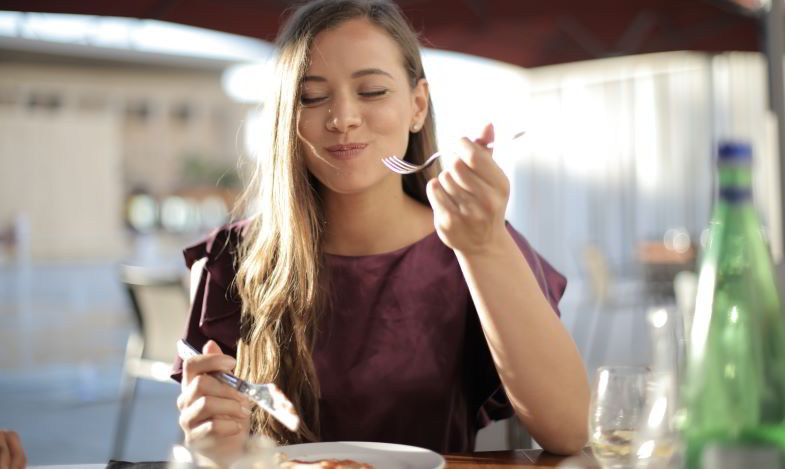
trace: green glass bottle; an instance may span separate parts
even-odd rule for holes
[[[683,387],[684,419],[682,431],[686,446],[685,462],[688,469],[760,468],[785,468],[785,323],[776,287],[775,275],[752,198],[751,147],[744,142],[725,142],[719,146],[718,164],[719,194],[714,206],[707,243],[702,254],[694,318],[688,341],[687,368]]]

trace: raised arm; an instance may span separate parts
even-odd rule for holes
[[[476,144],[464,138],[456,160],[428,185],[428,196],[434,209],[434,222],[440,238],[455,251],[473,300],[498,373],[516,413],[532,435],[544,449],[555,453],[570,454],[578,451],[586,443],[589,399],[589,387],[580,356],[572,340],[548,301],[525,257],[505,226],[504,214],[509,195],[509,182],[484,145],[493,140],[493,128],[488,126]]]

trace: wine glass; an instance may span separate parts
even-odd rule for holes
[[[653,352],[652,368],[647,384],[647,395],[643,421],[638,431],[634,451],[635,467],[641,469],[663,469],[683,466],[681,439],[677,428],[682,415],[679,409],[678,389],[683,365],[684,351],[684,340],[682,314],[672,305],[663,305],[650,308],[647,313],[647,321]]]
[[[593,394],[591,399],[589,421],[590,445],[597,461],[605,468],[628,468],[631,463],[638,430],[644,418],[647,390],[648,371],[645,367],[605,366],[597,369]]]
[[[203,467],[223,467],[229,469],[268,469],[277,467],[276,460],[277,449],[275,443],[267,437],[260,435],[250,435],[238,452],[228,455],[218,463],[202,455],[196,448],[178,444],[172,447],[167,464],[167,469],[197,469]]]
[[[166,469],[196,469],[198,465],[195,453],[183,444],[175,444],[170,450],[168,459]]]
[[[277,468],[276,459],[276,444],[270,439],[261,435],[252,435],[246,442],[242,454],[232,462],[229,469],[266,469]]]

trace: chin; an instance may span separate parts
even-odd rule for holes
[[[377,180],[360,179],[352,180],[355,178],[346,178],[339,181],[328,181],[328,184],[323,184],[324,187],[331,192],[343,195],[349,195],[360,194],[368,191],[379,185],[379,181]]]
[[[322,187],[331,192],[344,195],[349,195],[362,193],[382,184],[385,179],[382,175],[376,174],[372,175],[366,174],[348,173],[350,174],[332,174],[325,178],[317,177]]]
[[[342,195],[354,195],[363,193],[369,190],[374,185],[370,184],[352,184],[340,183],[336,184],[324,185],[322,186],[330,192]]]

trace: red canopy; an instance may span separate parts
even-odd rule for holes
[[[759,27],[757,18],[729,1],[687,0],[398,0],[400,5],[415,28],[422,33],[422,41],[426,46],[478,55],[529,67],[618,55],[675,50],[723,51],[728,50],[759,50]],[[290,2],[279,0],[91,0],[72,1],[52,0],[0,0],[0,9],[7,10],[133,17],[168,21],[272,40],[291,6]]]

